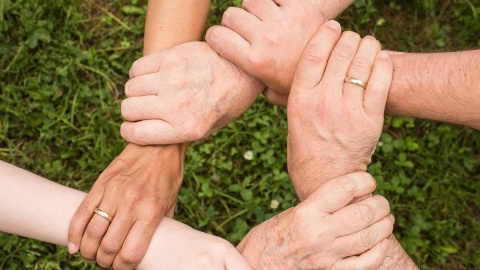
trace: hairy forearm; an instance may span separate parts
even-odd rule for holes
[[[387,256],[382,265],[377,269],[382,270],[382,269],[389,270],[411,270],[420,269],[416,265],[411,259],[403,248],[397,240],[393,234],[388,239],[390,240],[389,245],[387,252]]]
[[[480,106],[480,85],[474,82],[480,75],[480,50],[439,53],[401,53],[391,52],[394,69],[393,82],[389,94],[386,110],[388,114],[415,117],[467,126],[480,129],[480,116],[477,111]]]

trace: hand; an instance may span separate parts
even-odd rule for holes
[[[315,1],[301,0],[281,0],[277,1],[267,0],[243,0],[242,5],[243,9],[231,7],[226,10],[222,19],[222,26],[214,26],[207,31],[206,40],[221,56],[229,60],[248,73],[261,80],[269,88],[263,94],[274,104],[286,106],[288,96],[298,61],[308,41],[320,26],[327,20],[319,7],[326,8],[322,5],[314,4]],[[346,4],[341,1],[330,1],[332,9],[338,6]]]
[[[125,92],[128,98],[122,102],[122,115],[128,122],[123,123],[121,127],[121,133],[124,139],[130,142],[143,145],[160,144],[170,144],[197,141],[204,138],[227,124],[244,112],[264,89],[264,84],[240,70],[235,65],[220,57],[206,42],[192,42],[183,44],[166,51],[141,58],[134,63],[130,71],[131,78],[125,86]]]
[[[370,161],[383,127],[384,110],[392,78],[393,66],[386,52],[380,52],[380,43],[372,37],[361,38],[354,32],[344,32],[341,36],[339,24],[333,20],[323,25],[312,39],[305,50],[297,70],[288,102],[287,114],[289,131],[288,140],[288,167],[292,182],[301,200],[325,181],[354,171],[365,171]],[[344,81],[347,76],[367,82],[366,89]]]
[[[349,204],[355,198],[364,197],[375,190],[375,181],[370,175],[364,172],[357,172],[331,180],[325,183],[308,198],[297,206],[289,209],[253,228],[242,241],[237,248],[254,269],[375,269],[384,261],[389,243],[386,239],[391,233],[393,229],[394,219],[390,212],[388,201],[380,196],[374,196],[355,203]]]
[[[168,218],[164,218],[154,236],[147,253],[137,269],[164,269],[187,270],[195,269],[216,270],[230,269],[239,270],[246,270],[251,268],[246,261],[234,247],[227,241],[215,236],[197,231],[186,225]]]
[[[81,253],[87,260],[95,261],[101,266],[107,268],[112,266],[116,269],[134,268],[144,256],[154,232],[164,215],[173,216],[174,207],[183,176],[183,164],[186,146],[144,147],[130,144],[103,172],[77,210],[70,224],[68,239],[69,239],[69,250],[72,254],[80,249]],[[94,213],[96,207],[114,217],[111,223],[106,219]]]

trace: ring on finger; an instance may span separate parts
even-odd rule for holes
[[[98,208],[95,208],[94,213],[99,215],[100,216],[104,218],[110,222],[112,222],[113,218],[113,216],[112,216],[107,213],[103,211]]]
[[[367,82],[363,82],[362,80],[357,79],[347,76],[344,81],[344,82],[353,84],[361,87],[365,89],[366,89]]]

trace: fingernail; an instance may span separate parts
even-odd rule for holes
[[[77,252],[78,251],[76,245],[74,243],[70,242],[68,244],[68,252],[71,254],[73,254]]]
[[[331,21],[327,22],[329,27],[331,27],[331,28],[336,30],[341,29],[341,26],[337,21],[333,20],[329,20]]]
[[[381,245],[381,248],[385,251],[389,250],[388,249],[389,244],[389,240],[387,239],[386,239],[382,241],[380,245]]]
[[[378,58],[389,58],[389,54],[388,53],[384,51],[380,51],[377,55]]]

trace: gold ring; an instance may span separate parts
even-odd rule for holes
[[[95,208],[94,213],[99,215],[100,216],[104,218],[110,222],[112,222],[113,218],[113,216],[112,216],[107,213],[103,211],[98,208]]]
[[[348,83],[350,83],[361,87],[365,89],[366,89],[366,87],[367,83],[362,81],[358,79],[350,78],[352,77],[347,76],[344,81]]]

